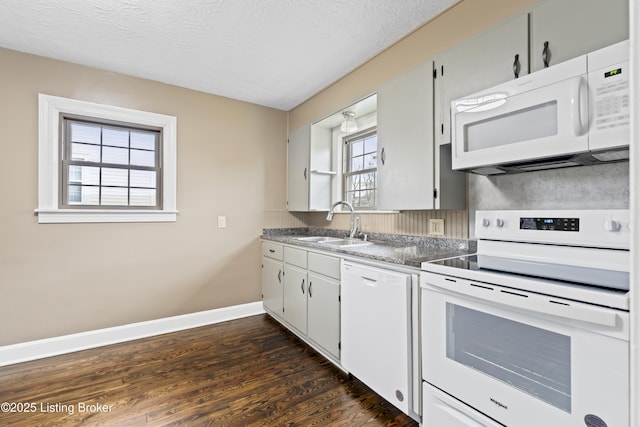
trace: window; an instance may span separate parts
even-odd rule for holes
[[[123,222],[176,221],[176,117],[39,94],[39,206],[36,210],[40,223],[73,222]]]
[[[363,209],[375,209],[377,200],[377,133],[375,129],[370,129],[344,138],[345,146],[345,162],[343,170],[344,180],[344,199],[353,205],[354,208]]]
[[[161,209],[161,204],[161,153],[159,145],[162,130],[140,128],[129,125],[113,125],[94,122],[85,118],[79,119],[63,117],[62,127],[63,131],[61,190],[60,206],[64,207],[93,208],[97,207],[136,208]]]

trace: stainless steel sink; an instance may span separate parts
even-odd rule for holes
[[[341,240],[343,239],[333,237],[321,236],[307,236],[305,237],[297,237],[296,240],[304,241],[309,242],[322,243],[328,241]]]
[[[346,238],[344,239],[335,239],[322,241],[318,242],[326,245],[340,247],[344,247],[363,246],[372,244],[372,242],[354,238]]]

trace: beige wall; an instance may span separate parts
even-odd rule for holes
[[[288,219],[285,208],[286,116],[285,112],[154,82],[7,50],[0,49],[0,118],[2,125],[0,168],[0,194],[3,200],[0,214],[0,346],[9,344],[251,302],[260,300],[260,236],[267,212],[273,212],[279,220]],[[37,206],[37,93],[60,96],[172,115],[178,119],[178,220],[174,223],[125,224],[38,224],[34,211]],[[227,229],[217,229],[217,215],[227,215]]]

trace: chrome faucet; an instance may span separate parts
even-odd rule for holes
[[[326,217],[327,221],[332,221],[334,213],[335,208],[340,205],[344,205],[348,207],[350,211],[350,230],[349,237],[354,238],[358,231],[358,224],[356,223],[356,219],[354,215],[355,213],[353,206],[349,202],[343,201],[339,201],[334,203]]]

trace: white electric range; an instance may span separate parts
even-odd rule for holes
[[[480,211],[476,213],[477,254],[422,264],[421,285],[422,366],[423,380],[423,426],[506,426],[529,427],[544,425],[601,427],[628,426],[629,398],[629,269],[630,219],[628,210],[567,210],[561,211]]]

